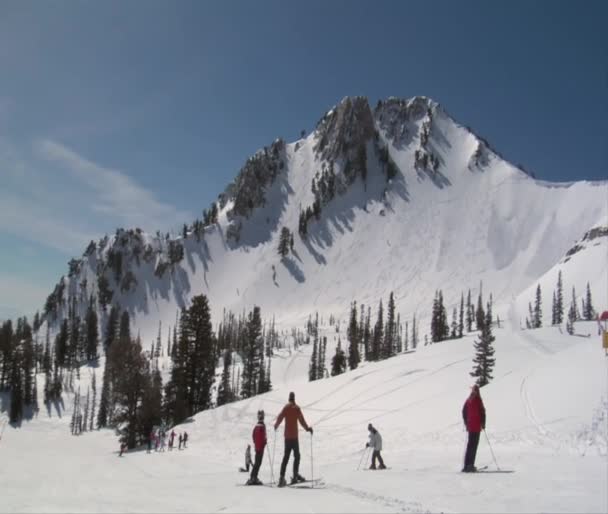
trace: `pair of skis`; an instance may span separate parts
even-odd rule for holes
[[[325,488],[325,481],[321,478],[317,478],[313,480],[306,480],[294,483],[288,483],[284,486],[290,488],[303,489],[318,489]],[[279,488],[276,483],[265,483],[263,484],[257,484],[257,486],[261,486],[275,488]],[[243,486],[256,487],[255,483],[251,485],[245,484],[238,484],[239,486]]]

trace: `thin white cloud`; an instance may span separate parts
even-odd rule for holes
[[[138,226],[150,231],[171,226],[176,226],[190,219],[190,214],[158,200],[153,193],[135,182],[132,178],[120,171],[104,167],[85,158],[61,144],[47,139],[39,141],[36,145],[37,152],[44,158],[61,166],[76,179],[90,188],[93,194],[89,205],[93,205],[95,211],[116,217],[124,227]]]

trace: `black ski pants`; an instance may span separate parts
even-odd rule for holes
[[[384,463],[379,450],[374,450],[372,454],[372,468],[376,468],[376,459],[378,460],[380,467],[384,467]]]
[[[251,474],[251,478],[258,478],[258,473],[262,463],[264,454],[264,449],[260,450],[262,451],[255,451],[255,459],[252,470]]]
[[[464,463],[465,469],[474,466],[476,455],[480,437],[480,432],[468,432],[468,440],[465,457],[465,461]]]
[[[298,439],[285,439],[285,445],[284,456],[281,465],[280,476],[284,478],[286,469],[290,456],[292,449],[294,453],[293,476],[296,477],[299,473],[300,454],[299,447],[299,443]]]

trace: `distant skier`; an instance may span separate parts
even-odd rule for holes
[[[175,434],[175,432],[173,429],[169,437],[169,450],[173,451],[172,450],[174,445]]]
[[[160,434],[160,451],[163,452],[165,451],[166,438],[166,434],[164,430],[162,430]]]
[[[294,392],[290,392],[288,402],[284,407],[278,417],[274,425],[275,432],[285,418],[285,433],[284,431],[285,443],[284,456],[281,464],[280,475],[278,486],[283,487],[286,485],[285,476],[286,469],[292,449],[294,453],[293,476],[291,482],[292,484],[305,481],[305,478],[299,474],[299,469],[300,457],[298,435],[298,421],[308,432],[313,433],[313,429],[307,425],[300,408],[295,402],[295,396]]]
[[[181,450],[182,448],[183,441],[183,437],[182,434],[180,434],[178,439],[179,445],[178,449]]]
[[[465,457],[464,466],[461,472],[476,472],[475,459],[481,431],[485,429],[486,419],[485,407],[481,398],[478,385],[474,385],[468,398],[465,402],[462,411],[463,420],[468,433],[468,440]]]
[[[386,467],[381,456],[382,446],[382,438],[380,434],[374,426],[370,423],[368,424],[369,438],[369,442],[366,443],[366,447],[372,448],[372,461],[371,465],[369,469],[374,470],[376,469],[376,458],[379,463],[378,469],[382,470],[387,468]]]
[[[120,449],[119,457],[122,457],[123,453],[126,451],[127,447],[126,443],[121,443],[120,448]]]
[[[261,464],[263,460],[264,450],[267,443],[266,429],[264,421],[264,410],[259,410],[257,414],[257,423],[253,430],[252,435],[255,451],[255,462],[253,466],[250,478],[247,482],[247,485],[262,485],[262,482],[259,480],[258,475]],[[248,444],[248,450],[250,450],[250,446]],[[250,453],[248,458],[251,460]]]
[[[188,435],[186,431],[184,431],[183,438],[183,444],[184,450],[187,446]]]
[[[244,472],[249,472],[250,467],[254,464],[253,463],[251,455],[251,446],[252,445],[248,444],[245,453],[245,467],[239,469]]]

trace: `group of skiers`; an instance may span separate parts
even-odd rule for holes
[[[153,446],[155,451],[165,452],[167,433],[164,429],[160,428],[157,430],[152,430],[148,438],[147,445],[147,452],[150,453]],[[180,450],[187,447],[188,434],[185,430],[182,435],[181,432],[178,437],[178,449]],[[168,446],[169,450],[173,450],[176,434],[175,430],[172,430],[168,436]]]
[[[274,424],[275,432],[285,419],[284,442],[284,455],[281,463],[278,487],[283,487],[287,485],[285,477],[286,470],[292,451],[294,456],[291,485],[307,481],[299,472],[300,456],[298,434],[298,423],[308,432],[313,433],[312,427],[307,424],[300,408],[295,402],[295,393],[290,391],[287,403],[280,412]],[[468,435],[467,447],[462,472],[476,472],[475,459],[481,431],[485,430],[486,418],[485,408],[480,394],[478,385],[474,385],[462,409],[462,416]],[[251,460],[251,445],[247,446],[245,457],[245,471],[252,467],[250,477],[246,483],[248,485],[263,485],[258,476],[262,462],[267,441],[266,427],[264,421],[264,411],[260,409],[257,413],[257,422],[252,432],[252,436],[255,453],[255,461]],[[382,470],[387,468],[381,455],[382,447],[382,438],[379,432],[370,422],[368,426],[369,438],[365,448],[372,450],[370,470]]]

